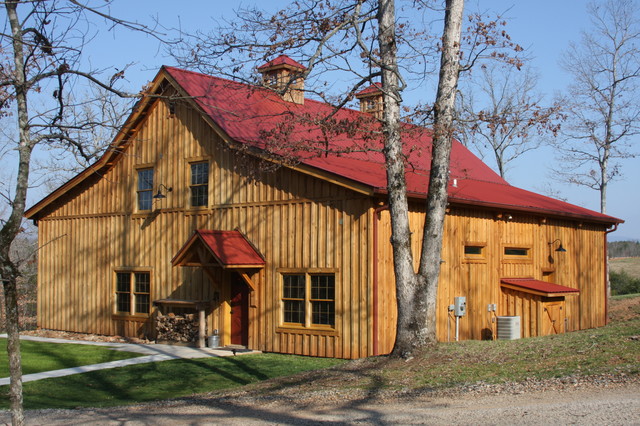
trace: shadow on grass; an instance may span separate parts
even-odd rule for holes
[[[63,408],[112,406],[172,398],[238,387],[272,378],[323,367],[338,362],[333,360],[308,359],[301,363],[296,357],[278,355],[265,354],[261,355],[247,355],[235,357],[173,360],[129,366],[25,383],[24,388],[25,407],[30,409],[39,408]],[[8,404],[6,398],[0,405],[6,408]]]
[[[204,395],[191,396],[167,402],[166,405],[177,406],[169,413],[156,406],[128,411],[125,407],[92,411],[96,416],[96,421],[107,422],[140,421],[151,424],[169,422],[197,424],[204,423],[223,423],[229,418],[252,420],[281,424],[294,424],[305,423],[322,424],[359,421],[369,424],[384,424],[389,423],[379,402],[380,392],[386,388],[386,382],[377,365],[373,364],[368,368],[359,368],[355,371],[350,372],[334,369],[325,370],[321,373],[324,379],[335,380],[337,387],[341,388],[345,383],[357,378],[358,387],[353,390],[362,396],[358,398],[352,397],[342,402],[331,397],[331,389],[318,389],[317,399],[301,400],[298,394],[288,394],[284,389],[309,386],[314,377],[314,371],[276,380],[259,385],[258,396],[246,401],[237,393],[228,396]],[[262,372],[268,363],[255,367],[250,356],[224,359],[220,365],[212,366],[202,360],[188,360],[190,364],[199,366],[198,370],[208,371],[209,376],[218,375],[239,385],[257,381],[270,377]],[[56,421],[74,423],[74,412],[56,412]],[[137,380],[144,380],[149,378],[142,373],[131,377],[127,382],[130,386]],[[280,411],[269,409],[268,403],[273,400],[278,400]],[[326,401],[331,405],[331,411],[324,410],[315,403]],[[225,370],[233,366],[243,373],[236,373]],[[156,368],[172,362],[159,362]],[[120,384],[110,390],[117,393]],[[180,377],[185,383],[189,381],[189,377]],[[191,407],[184,410],[179,408],[187,405]],[[359,387],[364,379],[366,386]],[[318,420],[321,416],[330,420]],[[280,362],[286,367],[289,362]],[[256,396],[256,387],[251,393]],[[82,381],[75,384],[80,387]],[[283,406],[291,409],[282,410]],[[201,408],[193,409],[194,405]]]

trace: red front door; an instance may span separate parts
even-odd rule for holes
[[[231,299],[230,303],[231,309],[231,344],[247,346],[248,344],[248,310],[249,292],[247,286],[237,275],[233,280],[231,290]]]

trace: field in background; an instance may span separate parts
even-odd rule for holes
[[[609,259],[611,271],[620,272],[624,271],[632,277],[640,279],[640,257],[627,257],[625,258],[613,258]]]

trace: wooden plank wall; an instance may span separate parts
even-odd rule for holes
[[[241,229],[266,258],[268,266],[260,272],[250,271],[258,289],[251,297],[249,340],[252,348],[267,351],[348,358],[371,355],[371,298],[367,284],[370,272],[371,200],[339,186],[287,169],[258,173],[256,181],[248,171],[255,172],[256,164],[231,152],[198,114],[185,104],[177,104],[175,115],[171,116],[164,101],[156,101],[128,147],[114,167],[90,185],[71,192],[55,205],[39,223],[40,245],[38,315],[40,328],[107,334],[141,334],[150,330],[141,328],[139,319],[113,319],[115,269],[139,268],[151,271],[152,298],[212,299],[215,290],[221,293],[221,303],[208,318],[208,329],[220,328],[223,345],[229,341],[227,272],[212,280],[200,268],[171,267],[170,260],[196,229]],[[279,267],[336,271],[336,328],[332,333],[281,328]],[[164,200],[155,201],[153,213],[136,213],[136,167],[155,167],[155,188],[161,183],[174,189]],[[211,160],[210,173],[210,207],[201,209],[188,209],[189,161]]]
[[[526,304],[527,296],[521,293],[518,297],[518,306],[511,306],[515,301],[504,296],[500,288],[500,278],[528,277],[542,280],[544,273],[552,273],[555,283],[580,290],[580,296],[566,296],[566,310],[569,331],[605,325],[604,240],[604,227],[596,224],[590,225],[574,221],[545,218],[514,212],[502,212],[453,206],[446,217],[438,300],[437,334],[440,341],[453,340],[454,320],[447,312],[447,306],[453,304],[455,296],[465,296],[467,300],[467,316],[460,318],[460,339],[482,339],[492,327],[492,314],[488,313],[487,305],[496,303],[498,315],[523,315],[523,336],[537,335],[540,319],[537,304]],[[393,279],[393,267],[391,254],[389,213],[385,211],[380,214],[380,227],[378,257],[379,281],[386,284],[379,289],[380,308],[382,324],[378,335],[382,349],[387,352],[392,349],[395,336],[395,291],[392,287]],[[411,212],[412,245],[417,265],[424,218],[423,203],[415,203]],[[532,257],[525,259],[507,259],[503,254],[504,247],[528,247]],[[485,259],[467,259],[464,255],[464,244],[485,245]],[[561,240],[568,252],[558,253],[553,250],[559,245],[548,245],[557,238]]]
[[[104,175],[63,197],[40,222],[39,307],[39,327],[93,333],[148,333],[136,318],[112,319],[115,269],[142,268],[152,272],[152,298],[210,299],[217,290],[222,298],[220,306],[209,317],[209,329],[221,328],[223,344],[228,341],[228,274],[212,280],[199,268],[173,268],[169,261],[196,228],[231,229],[239,227],[266,257],[268,267],[252,276],[259,289],[251,296],[250,347],[266,351],[349,358],[373,355],[372,270],[378,268],[378,341],[380,354],[391,351],[395,337],[395,294],[388,211],[381,212],[377,228],[378,254],[372,257],[374,208],[373,200],[336,185],[289,169],[253,174],[256,164],[231,152],[203,119],[186,104],[179,104],[173,117],[163,101],[156,101],[115,166]],[[458,296],[467,296],[468,314],[460,320],[460,339],[480,339],[491,324],[486,304],[498,303],[498,315],[508,312],[501,302],[499,279],[505,277],[531,277],[540,279],[551,270],[556,283],[580,289],[580,296],[567,298],[567,316],[572,330],[604,325],[604,227],[521,214],[453,206],[446,219],[441,281],[438,294],[438,339],[445,342],[453,332],[453,324],[445,309]],[[299,330],[281,327],[280,290],[280,268],[329,270],[336,271],[337,303],[336,331]],[[167,198],[156,202],[153,214],[136,213],[136,167],[155,167],[155,183],[174,188]],[[209,208],[188,209],[189,161],[211,160]],[[411,209],[412,246],[418,262],[425,208],[417,202]],[[505,246],[531,248],[531,259],[508,260],[501,254]],[[464,243],[485,244],[486,260],[464,259]],[[548,243],[560,238],[567,252],[556,254]]]

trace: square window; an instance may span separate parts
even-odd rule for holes
[[[283,274],[283,295],[282,299],[283,315],[283,322],[287,324],[293,324],[305,327],[324,326],[335,326],[335,274],[321,274],[299,273],[297,274]]]
[[[151,304],[150,294],[151,290],[150,276],[150,272],[116,272],[116,305],[115,309],[117,314],[133,315],[138,314],[149,315]]]
[[[304,325],[304,301],[290,300],[284,300],[284,322],[287,323],[297,324]]]

